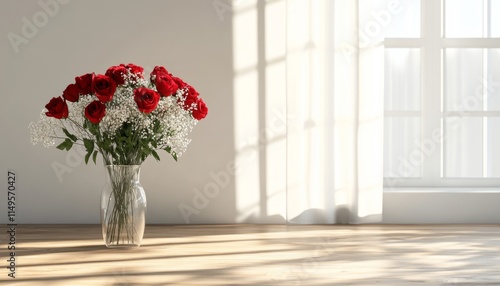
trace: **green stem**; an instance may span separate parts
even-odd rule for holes
[[[135,231],[133,214],[133,188],[136,171],[132,166],[123,167],[110,166],[112,167],[108,167],[108,173],[110,180],[112,190],[108,199],[108,205],[109,219],[107,225],[107,242],[114,244],[134,244],[134,231]],[[111,206],[112,197],[114,197],[114,205]]]

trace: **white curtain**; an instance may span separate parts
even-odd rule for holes
[[[317,224],[352,223],[375,223],[382,221],[383,171],[383,111],[384,57],[383,46],[374,42],[359,49],[359,19],[358,1],[348,0],[288,0],[287,5],[287,112],[288,116],[287,135],[287,222],[292,223]]]

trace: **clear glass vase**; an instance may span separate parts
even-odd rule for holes
[[[105,167],[107,180],[101,195],[101,221],[103,238],[107,247],[139,247],[141,244],[145,228],[146,205],[147,205],[145,192],[139,181],[140,173],[140,165],[109,165]]]

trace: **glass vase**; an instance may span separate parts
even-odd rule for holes
[[[140,175],[140,165],[109,165],[105,167],[106,171],[106,183],[102,191],[101,198],[101,221],[103,238],[107,247],[140,247],[145,229],[145,219],[147,202],[145,192],[139,181]]]

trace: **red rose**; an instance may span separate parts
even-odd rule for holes
[[[206,105],[202,99],[201,98],[197,98],[196,106],[195,107],[192,112],[193,117],[198,120],[200,120],[206,117],[208,113],[208,109]]]
[[[153,111],[156,107],[160,99],[160,94],[157,92],[153,90],[146,88],[141,87],[134,90],[134,101],[135,101],[137,105],[139,110],[144,113],[149,113]]]
[[[98,124],[106,114],[106,109],[105,105],[101,102],[96,100],[92,102],[85,108],[85,115],[87,119],[91,122],[95,124]]]
[[[186,83],[181,79],[177,77],[173,76],[172,77],[173,81],[177,84],[178,88],[180,89],[184,88],[188,86],[187,83]]]
[[[80,90],[76,84],[69,84],[65,90],[63,92],[63,98],[68,101],[73,102],[74,102],[78,101],[80,93]]]
[[[199,93],[191,86],[190,85],[186,85],[187,89],[187,92],[184,93],[183,97],[183,106],[185,110],[192,110],[192,105],[197,102],[198,97]],[[182,99],[178,97],[177,101],[179,104],[182,100]]]
[[[184,104],[184,109],[187,110],[192,110],[193,108],[193,103],[194,105],[197,101],[197,98],[195,97],[187,97],[186,99],[185,97]]]
[[[94,78],[92,86],[93,90],[95,94],[102,103],[110,102],[116,90],[116,82],[111,78],[107,76],[103,75],[96,75]]]
[[[84,95],[93,93],[92,92],[92,84],[94,76],[94,74],[93,73],[89,73],[75,78],[76,85],[78,86],[80,94]]]
[[[178,87],[174,80],[167,74],[166,74],[161,73],[156,76],[155,81],[156,88],[157,90],[161,95],[166,97],[171,95],[177,91]]]
[[[187,95],[185,95],[189,98],[195,98],[199,96],[199,94],[192,86],[188,85],[187,86]]]
[[[143,68],[134,64],[128,63],[130,64],[125,65],[121,64],[120,66],[122,66],[126,68],[133,74],[137,75],[138,77],[143,78],[143,74],[142,74],[144,70]]]
[[[129,72],[127,68],[123,66],[112,66],[106,71],[105,75],[113,79],[117,84],[117,85],[121,85],[125,83],[125,77]]]
[[[196,103],[198,98],[199,94],[192,86],[188,85],[186,85],[187,89],[187,94],[184,94],[184,109],[189,110],[190,110],[193,103]]]
[[[155,66],[153,70],[150,74],[151,77],[151,81],[155,81],[152,79],[155,78],[160,74],[165,74],[169,75],[169,73],[164,67],[160,66]]]
[[[68,116],[68,107],[66,102],[60,97],[55,97],[51,99],[49,103],[45,105],[46,110],[47,108],[46,116],[53,117],[57,119],[61,119],[69,117]]]

